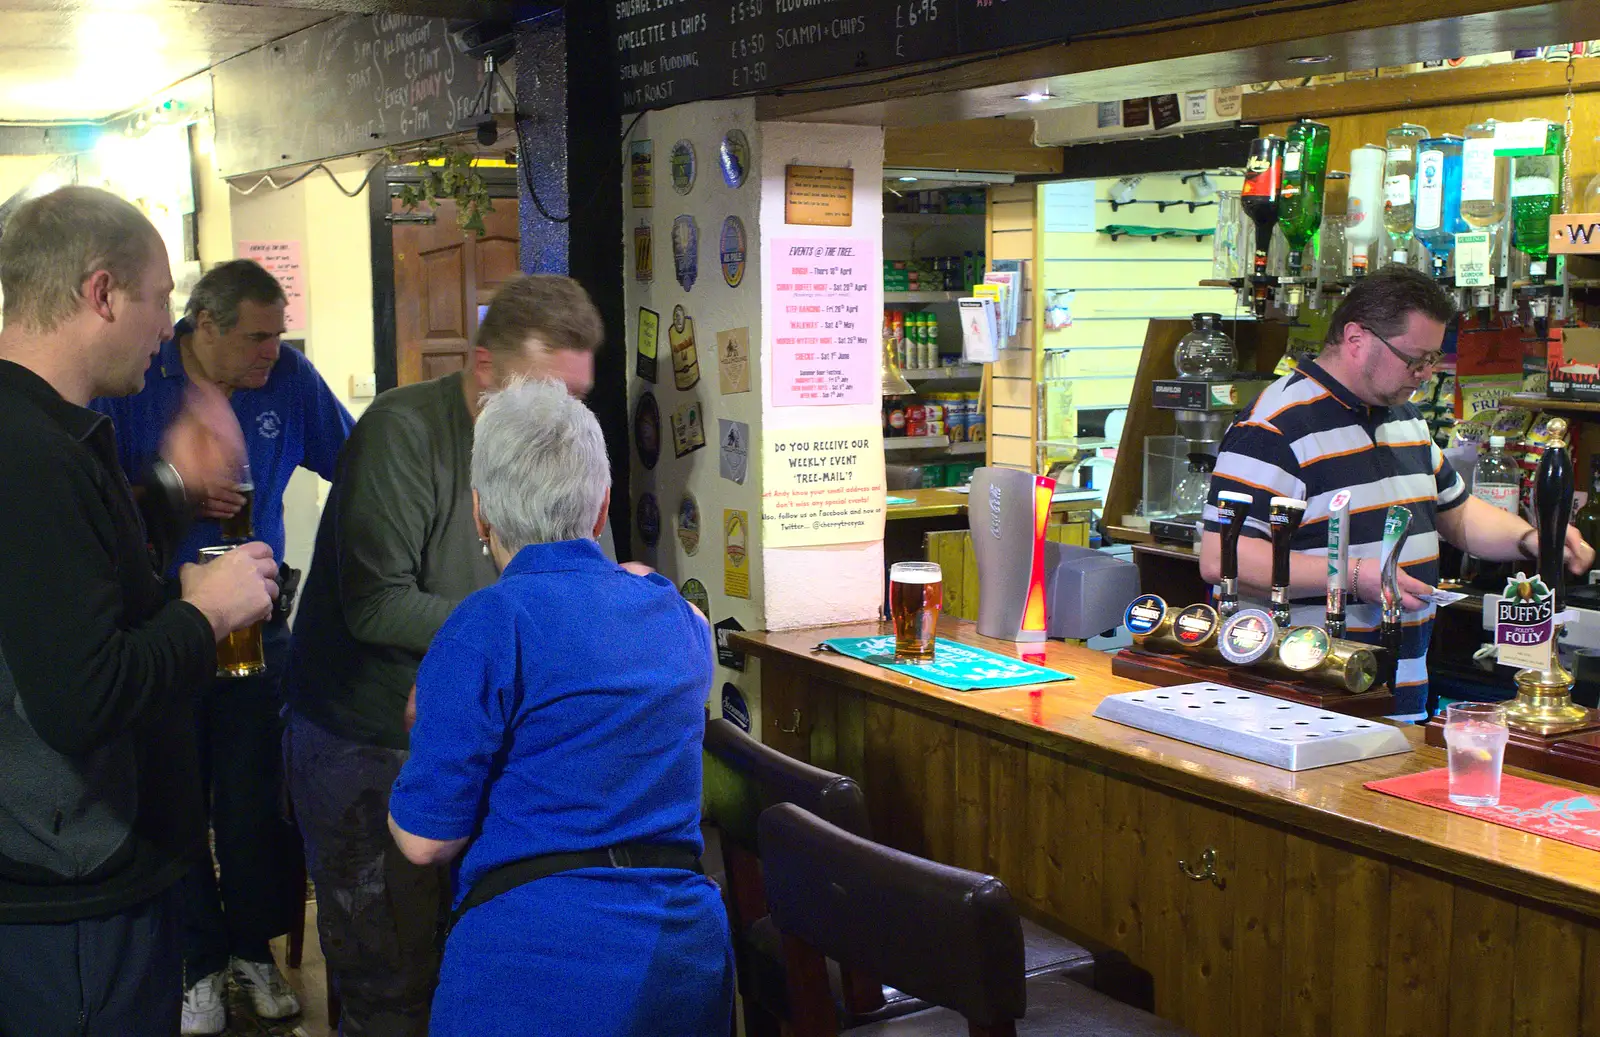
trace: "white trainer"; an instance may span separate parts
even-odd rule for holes
[[[184,1037],[212,1037],[223,1033],[226,1027],[226,1013],[225,994],[226,972],[219,971],[203,977],[187,988],[184,994],[181,1017],[181,1032]]]
[[[231,959],[232,973],[240,986],[248,995],[257,1016],[265,1020],[276,1020],[295,1015],[301,1011],[301,1004],[274,962],[257,963],[236,958]]]

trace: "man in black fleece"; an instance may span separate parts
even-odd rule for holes
[[[0,239],[0,289],[5,296],[0,341],[0,713],[0,1035],[166,1037],[177,1032],[181,987],[174,888],[204,835],[190,701],[214,674],[217,640],[271,615],[276,568],[267,544],[248,544],[204,567],[184,566],[174,587],[163,580],[162,550],[174,543],[191,505],[186,488],[226,479],[243,458],[242,438],[224,399],[197,395],[169,433],[165,449],[142,487],[131,488],[119,469],[111,421],[85,407],[91,398],[138,392],[153,354],[172,333],[169,300],[173,285],[164,244],[134,206],[106,192],[74,186],[37,198],[16,210]]]

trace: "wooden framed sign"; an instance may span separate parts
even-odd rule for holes
[[[788,165],[785,171],[785,224],[845,227],[853,223],[853,168],[839,167]]]
[[[1600,254],[1600,213],[1555,215],[1550,217],[1549,250],[1550,254],[1578,254],[1583,255]]]

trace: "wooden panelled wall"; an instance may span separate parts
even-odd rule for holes
[[[1020,330],[1016,348],[1003,351],[999,361],[986,367],[983,389],[987,411],[988,463],[1033,470],[1036,427],[1035,392],[1036,351],[1033,333],[1040,315],[1039,292],[1029,292],[1028,323]],[[1030,184],[990,188],[988,200],[987,258],[1026,260],[1031,277],[1036,274],[1036,188]]]
[[[792,705],[797,730],[804,714],[809,737],[777,745],[781,750],[858,779],[866,791],[875,838],[899,849],[1002,878],[1023,910],[1057,927],[1115,947],[1153,975],[1157,1013],[1207,1037],[1600,1037],[1600,929],[1500,891],[1304,835],[985,731],[773,668],[765,670],[765,694]],[[1195,869],[1204,848],[1216,851],[1216,880],[1194,881],[1180,870],[1180,861]]]
[[[1462,134],[1466,126],[1489,119],[1512,121],[1528,118],[1565,119],[1565,101],[1561,95],[1459,105],[1439,105],[1373,113],[1316,117],[1330,126],[1330,169],[1348,170],[1350,150],[1366,143],[1384,145],[1386,131],[1404,121],[1421,124],[1434,134]],[[1577,93],[1574,97],[1571,177],[1575,202],[1580,200],[1590,178],[1600,171],[1600,145],[1595,141],[1600,132],[1600,93]],[[1263,123],[1262,133],[1284,134],[1289,122]],[[1432,73],[1444,79],[1452,73]]]

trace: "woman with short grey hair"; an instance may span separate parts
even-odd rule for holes
[[[710,627],[701,615],[658,574],[637,575],[606,559],[596,542],[609,508],[609,469],[600,427],[586,407],[554,382],[516,382],[488,399],[474,431],[472,481],[480,536],[502,577],[463,602],[436,636],[418,674],[418,716],[409,757],[392,791],[390,827],[402,852],[417,865],[460,859],[455,890],[456,922],[448,939],[428,1032],[435,1037],[538,1033],[685,1037],[728,1033],[734,999],[727,918],[716,887],[700,870],[701,741],[712,670]]]

